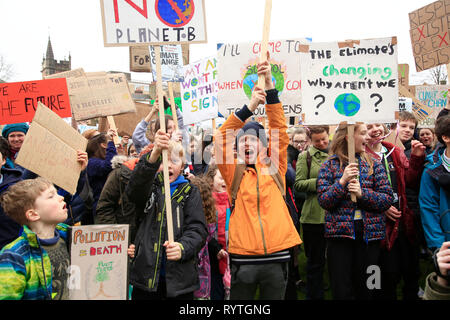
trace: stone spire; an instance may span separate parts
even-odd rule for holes
[[[46,59],[50,61],[50,60],[54,60],[54,56],[52,48],[51,39],[50,41],[50,37],[49,35],[47,48],[46,55]]]
[[[48,39],[47,50],[42,62],[42,68],[41,72],[43,77],[47,75],[51,75],[52,74],[66,71],[71,70],[71,57],[69,52],[69,60],[63,60],[59,61],[55,60],[51,42],[49,35]]]

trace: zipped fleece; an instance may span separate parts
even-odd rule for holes
[[[14,241],[3,248],[0,252],[0,300],[52,300],[52,268],[50,259],[47,253],[40,245],[37,235],[24,225],[22,234]],[[67,242],[68,225],[58,223],[57,228],[61,237]]]
[[[157,292],[162,262],[165,258],[163,245],[167,238],[167,224],[165,200],[163,191],[164,185],[161,172],[155,177],[161,162],[149,163],[145,154],[140,160],[135,169],[126,188],[126,192],[130,200],[135,203],[138,220],[138,229],[135,241],[136,248],[135,255],[130,267],[130,280],[131,284],[143,290],[151,292]],[[199,280],[197,268],[197,254],[204,245],[207,235],[206,222],[199,190],[194,186],[187,183],[181,183],[174,192],[171,199],[174,240],[182,244],[182,256],[180,261],[165,261],[165,269],[167,297],[175,297],[179,295],[195,291],[199,286]]]
[[[240,184],[234,209],[230,217],[229,226],[229,253],[239,255],[266,255],[290,248],[302,243],[293,223],[288,209],[280,191],[268,170],[270,165],[261,163],[259,156],[254,168],[247,167]],[[269,154],[273,145],[275,152],[270,157],[271,166],[277,169],[285,185],[285,176],[287,169],[287,148],[289,141],[286,131],[287,127],[282,105],[279,101],[277,90],[267,90],[267,104],[265,108],[269,123]],[[246,119],[253,114],[244,105],[245,117],[240,113],[241,118],[235,114],[230,115],[215,135],[215,153],[217,165],[226,183],[229,197],[231,200],[231,187],[237,162],[233,156],[233,148],[238,130],[242,128]],[[278,132],[278,141],[273,140],[272,132],[275,128]]]

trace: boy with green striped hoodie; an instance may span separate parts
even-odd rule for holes
[[[67,243],[67,226],[61,223],[67,219],[67,208],[62,196],[58,195],[54,185],[44,178],[39,177],[35,179],[23,180],[12,186],[1,196],[0,201],[6,214],[23,226],[23,231],[17,239],[4,247],[0,252],[0,300],[36,300],[69,299],[67,283],[70,258]]]

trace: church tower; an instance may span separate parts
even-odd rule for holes
[[[71,57],[69,52],[69,60],[63,60],[57,61],[54,57],[51,41],[49,35],[47,49],[45,57],[43,57],[41,74],[42,72],[42,79],[45,76],[57,73],[71,70]]]

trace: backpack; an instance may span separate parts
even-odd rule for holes
[[[247,166],[244,164],[237,163],[236,166],[235,171],[232,182],[231,189],[231,196],[232,200],[231,207],[231,212],[233,212],[235,205],[235,201],[237,197],[237,193],[242,179]],[[285,203],[295,224],[295,217],[297,217],[297,210],[291,206],[287,200],[285,188],[281,176],[277,170],[276,174],[271,175],[282,195]]]

